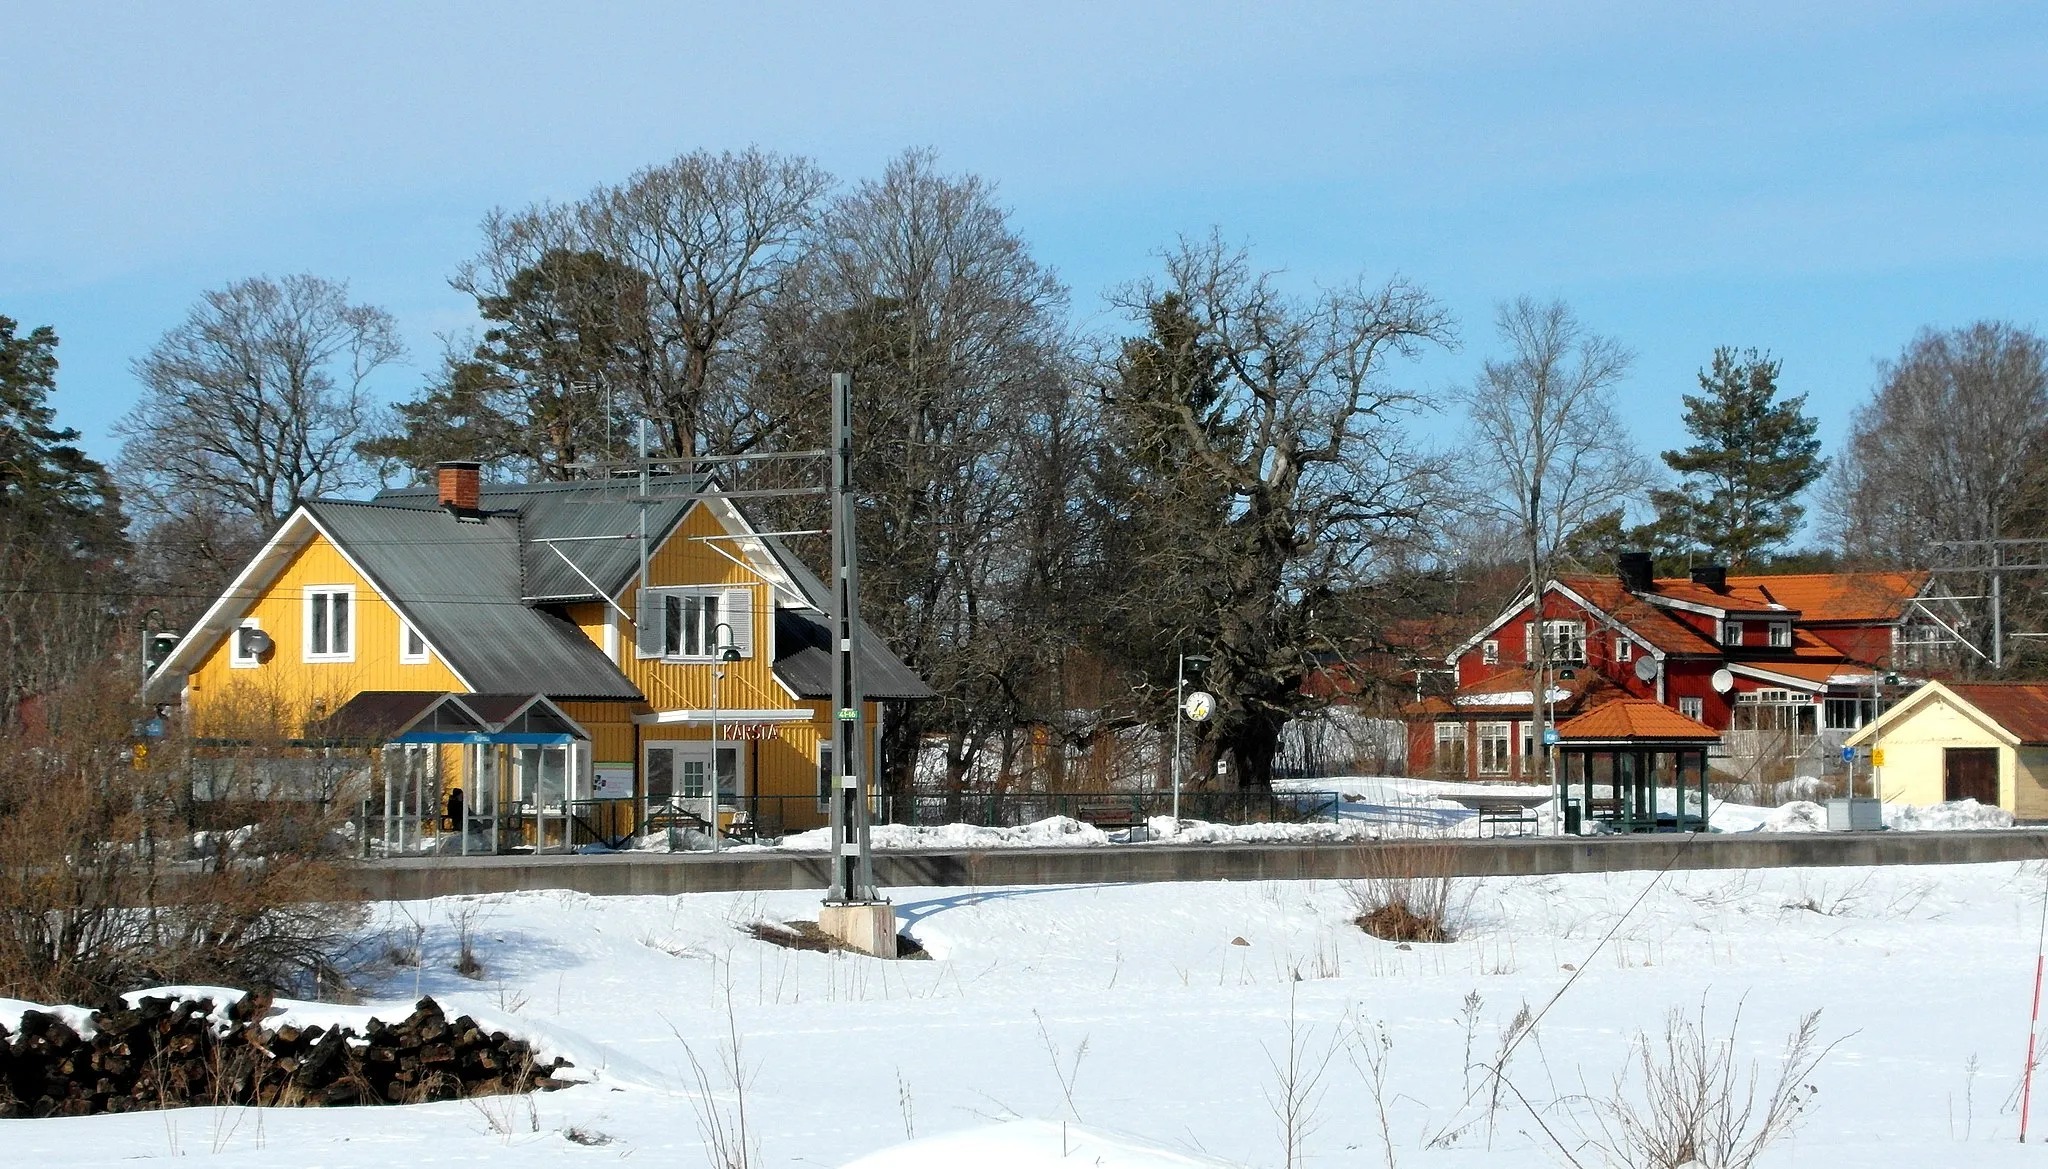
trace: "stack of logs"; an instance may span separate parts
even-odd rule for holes
[[[346,1027],[263,1027],[273,1001],[261,992],[246,995],[216,1020],[212,1001],[146,997],[135,1007],[93,1013],[93,1037],[83,1038],[55,1014],[25,1011],[18,1035],[0,1025],[0,1117],[22,1118],[212,1105],[321,1106],[423,1102],[544,1090],[566,1086],[552,1074],[568,1062],[540,1063],[525,1040],[486,1030],[466,1014],[450,1022],[432,998],[421,998],[411,1016],[393,1025],[372,1018],[361,1035]]]

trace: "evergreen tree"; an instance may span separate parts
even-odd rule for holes
[[[1710,369],[1699,372],[1701,394],[1684,396],[1684,424],[1695,443],[1683,449],[1662,452],[1663,462],[1682,477],[1679,487],[1650,493],[1658,518],[1643,534],[1663,556],[1700,554],[1736,569],[1756,567],[1798,530],[1806,511],[1797,498],[1825,472],[1828,460],[1821,458],[1816,419],[1803,412],[1806,395],[1777,400],[1781,362],[1755,350],[1716,349]]]
[[[630,452],[630,419],[646,357],[646,277],[595,252],[554,249],[512,275],[501,293],[477,295],[479,315],[493,323],[469,354],[450,353],[440,377],[413,400],[395,405],[395,428],[357,445],[363,457],[400,463],[421,475],[444,459],[477,459],[516,478],[571,479],[588,473],[581,463]]]
[[[103,465],[87,456],[76,444],[78,431],[55,426],[55,412],[46,399],[55,387],[57,336],[49,326],[41,326],[19,337],[15,320],[0,315],[0,515],[10,535],[28,536],[48,542],[70,559],[96,560],[118,553],[122,547],[122,520],[117,494]]]
[[[121,631],[124,619],[108,599],[122,587],[115,576],[126,547],[119,497],[105,468],[75,445],[79,432],[58,426],[47,397],[55,388],[57,336],[47,325],[18,336],[16,322],[0,315],[0,728],[14,720],[23,698],[47,692],[100,662]]]

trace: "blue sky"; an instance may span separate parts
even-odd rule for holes
[[[1679,399],[1716,344],[1766,347],[1785,360],[1785,388],[1808,393],[1831,442],[1871,388],[1875,360],[1894,354],[1917,328],[1995,317],[2048,326],[2048,7],[2038,3],[1618,4],[844,4],[28,5],[12,0],[0,21],[0,313],[61,332],[60,418],[111,457],[107,426],[135,401],[129,366],[205,289],[248,275],[308,271],[338,278],[399,316],[414,355],[382,388],[408,393],[474,312],[446,283],[489,207],[568,197],[690,148],[761,147],[810,155],[844,178],[872,174],[904,146],[934,146],[949,166],[995,179],[1018,227],[1072,288],[1078,326],[1108,328],[1101,292],[1143,273],[1175,234],[1220,228],[1300,287],[1398,271],[1436,292],[1459,318],[1464,345],[1403,372],[1431,394],[1468,378],[1492,348],[1491,306],[1512,295],[1560,296],[1639,355],[1622,397],[1626,420],[1648,451],[1680,442]]]

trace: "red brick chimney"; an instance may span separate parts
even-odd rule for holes
[[[474,461],[444,461],[436,465],[438,501],[441,506],[455,512],[476,513],[479,509],[481,464]]]

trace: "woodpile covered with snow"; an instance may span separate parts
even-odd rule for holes
[[[217,1011],[212,1000],[145,997],[120,1010],[83,1012],[73,1008],[22,1010],[17,1031],[0,1024],[0,1117],[21,1118],[215,1105],[320,1106],[404,1103],[517,1093],[564,1086],[553,1076],[567,1061],[541,1062],[526,1040],[481,1027],[467,1014],[450,1021],[432,998],[421,998],[411,1015],[393,1024],[371,1018],[360,1033],[347,1026],[265,1025],[273,1001],[267,994],[251,993]]]

